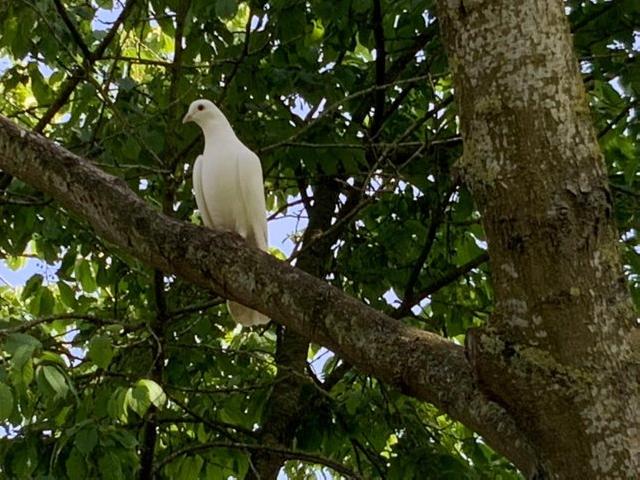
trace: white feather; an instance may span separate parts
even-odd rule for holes
[[[246,225],[239,225],[240,229],[246,228],[246,235],[243,235],[247,240],[261,250],[266,251],[268,247],[268,233],[265,213],[266,209],[264,194],[263,190],[262,171],[260,161],[256,154],[245,147],[244,152],[240,154],[237,162],[238,170],[238,177],[246,180],[240,182],[242,205],[246,208],[242,218],[247,220]]]
[[[204,153],[196,159],[193,171],[193,184],[197,205],[205,226],[222,228],[237,232],[253,246],[266,252],[268,244],[265,199],[261,164],[259,158],[238,139],[224,116],[210,101],[198,100],[192,103],[184,121],[194,121],[202,128],[205,139]],[[269,319],[262,314],[234,302],[228,302],[229,312],[238,323],[249,326],[268,323]]]
[[[207,209],[203,194],[203,189],[201,179],[202,159],[202,155],[199,155],[196,159],[193,169],[193,186],[196,199],[196,203],[202,219],[205,226],[212,228],[214,226]]]

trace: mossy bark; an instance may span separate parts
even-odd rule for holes
[[[606,172],[593,127],[561,0],[498,1],[440,0],[440,19],[454,77],[464,148],[459,168],[480,209],[487,236],[497,305],[487,329],[469,335],[468,352],[482,390],[506,408],[537,451],[538,474],[553,478],[635,478],[640,470],[640,392],[631,339],[637,335],[638,326],[622,270]]]

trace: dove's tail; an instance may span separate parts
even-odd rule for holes
[[[233,319],[238,323],[244,326],[252,326],[266,324],[271,320],[268,317],[256,311],[237,303],[228,301],[227,304],[229,311]]]

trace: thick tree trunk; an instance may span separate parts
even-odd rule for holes
[[[496,1],[440,0],[440,17],[453,71],[464,143],[461,171],[481,211],[489,245],[497,308],[486,330],[473,332],[468,341],[469,355],[482,389],[510,412],[537,450],[539,475],[551,478],[636,478],[640,469],[640,391],[638,387],[638,364],[633,360],[631,339],[637,335],[638,328],[621,267],[607,177],[587,105],[561,0]]]

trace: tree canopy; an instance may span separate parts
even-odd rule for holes
[[[241,140],[261,156],[272,232],[286,224],[294,250],[272,241],[272,252],[381,312],[462,345],[468,328],[484,325],[495,308],[485,234],[478,209],[456,166],[462,151],[456,96],[433,0],[258,1],[96,0],[22,0],[0,4],[0,113],[25,128],[42,134],[125,182],[153,209],[173,218],[200,224],[190,184],[192,162],[203,147],[199,130],[180,122],[191,100],[208,97],[223,110]],[[512,464],[489,448],[477,433],[393,384],[362,372],[321,345],[311,344],[276,325],[264,330],[236,328],[219,296],[180,277],[152,268],[89,226],[87,220],[23,181],[0,173],[0,255],[8,267],[19,270],[32,258],[48,266],[20,286],[0,285],[0,473],[9,478],[200,478],[215,479],[256,475],[256,464],[282,461],[288,478],[318,478],[329,470],[334,478],[521,478]],[[627,280],[637,307],[640,300],[637,212],[640,198],[638,96],[640,89],[640,6],[633,0],[582,2],[564,2],[599,142],[606,160]]]

